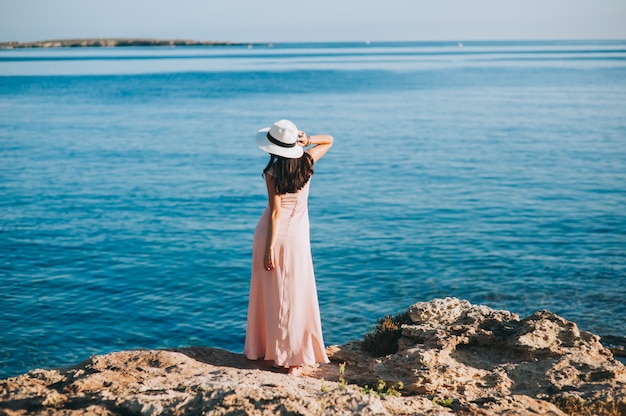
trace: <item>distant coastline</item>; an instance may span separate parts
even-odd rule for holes
[[[144,38],[94,38],[92,39],[72,39],[48,40],[29,42],[0,42],[0,49],[33,48],[52,48],[75,47],[108,47],[159,46],[168,46],[172,47],[181,46],[227,46],[248,45],[248,43],[238,43],[227,41],[206,41],[184,40],[168,40]]]

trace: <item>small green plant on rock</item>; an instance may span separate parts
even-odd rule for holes
[[[393,385],[394,386],[389,387],[385,393],[387,395],[396,396],[400,396],[400,390],[402,390],[404,386],[402,382],[398,382]]]
[[[366,385],[361,389],[362,394],[368,395],[373,392],[377,394],[379,397],[388,396],[400,396],[400,391],[404,386],[402,382],[398,382],[393,385],[385,390],[386,384],[384,380],[378,380],[374,389]]]
[[[434,397],[432,400],[433,403],[437,405],[450,408],[452,405],[454,401],[454,399],[452,398],[444,398]]]
[[[375,390],[380,397],[381,391],[382,393],[386,385],[386,382],[382,380],[378,380],[376,384]]]
[[[346,362],[342,362],[344,363],[339,364],[339,376],[338,385],[340,389],[344,389],[346,386],[346,382],[344,376],[345,372]]]
[[[373,392],[382,397],[386,395],[391,396],[400,396],[400,391],[404,386],[402,382],[398,382],[385,390],[386,382],[379,379],[374,388],[371,388],[367,385],[360,389],[361,393],[368,395]],[[345,377],[346,362],[344,362],[339,364],[339,369],[338,388],[342,390],[348,387]],[[321,392],[324,393],[328,392],[325,382],[325,378],[321,378]],[[359,390],[358,385],[351,385],[350,387],[357,391]]]
[[[393,317],[389,315],[384,318],[378,320],[377,323],[364,338],[362,344],[362,349],[370,353],[376,357],[381,357],[387,355],[396,353],[398,349],[398,341],[401,336],[401,328],[402,324],[411,324],[412,322],[409,314],[406,312],[397,315]]]

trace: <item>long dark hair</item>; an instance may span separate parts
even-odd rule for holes
[[[272,154],[270,154],[270,160],[263,171],[263,178],[268,173],[275,178],[276,191],[279,195],[289,193],[294,193],[303,188],[309,180],[314,172],[313,166],[314,162],[313,158],[305,151],[301,158],[286,158]]]

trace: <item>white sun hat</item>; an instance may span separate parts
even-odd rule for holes
[[[287,158],[299,158],[303,155],[304,149],[298,143],[298,130],[295,124],[288,120],[283,119],[276,122],[270,127],[259,130],[256,135],[256,142],[258,147],[262,150],[268,153]]]

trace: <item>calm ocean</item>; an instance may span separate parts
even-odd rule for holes
[[[382,316],[403,311],[413,303],[450,295],[524,315],[546,308],[599,335],[626,336],[626,41],[580,42],[357,43],[256,45],[245,47],[0,50],[0,379],[40,367],[72,365],[92,355],[127,349],[201,345],[241,352],[244,342],[253,229],[267,202],[261,172],[268,157],[254,146],[254,133],[278,119],[287,117],[308,133],[330,133],[336,144],[316,168],[310,200],[312,246],[326,344],[336,344],[358,339]]]

